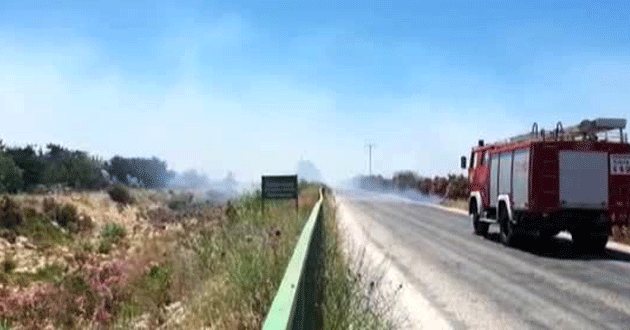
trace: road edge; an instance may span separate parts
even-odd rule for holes
[[[405,283],[401,292],[403,296],[399,301],[400,314],[402,312],[407,317],[412,329],[452,329],[451,324],[425,296],[411,285],[409,284],[409,279],[398,269],[394,266],[389,266],[383,276],[389,283]],[[389,260],[386,252],[382,251],[372,243],[370,239],[363,232],[357,220],[351,213],[352,213],[343,202],[343,197],[334,194],[334,204],[337,208],[337,225],[340,231],[344,234],[346,241],[344,244],[344,252],[349,259],[354,257],[350,250],[354,249],[361,245],[360,241],[363,241],[363,246],[370,259],[369,262],[373,264],[382,264],[384,260]],[[422,309],[422,313],[417,313],[418,309]]]

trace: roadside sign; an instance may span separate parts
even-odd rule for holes
[[[298,209],[298,179],[297,175],[284,175],[282,176],[262,176],[262,191],[261,189],[262,197],[262,211],[265,212],[264,203],[265,199],[295,199],[296,207],[296,216]]]
[[[297,198],[298,194],[298,182],[297,175],[287,175],[283,176],[262,176],[262,199],[288,199]]]

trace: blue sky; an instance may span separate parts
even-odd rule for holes
[[[524,1],[337,2],[241,1],[218,2],[80,1],[6,1],[0,3],[0,137],[9,143],[44,143],[52,141],[104,156],[159,156],[178,171],[194,168],[218,179],[231,169],[239,180],[252,181],[264,173],[292,173],[300,157],[313,161],[327,180],[336,181],[368,170],[366,142],[375,142],[373,170],[388,176],[397,170],[410,169],[426,175],[460,173],[458,160],[479,138],[500,139],[527,131],[535,120],[542,127],[552,127],[560,119],[566,126],[586,118],[609,116],[628,118],[630,99],[630,2]]]

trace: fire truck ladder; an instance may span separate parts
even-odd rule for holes
[[[561,122],[557,123],[555,130],[545,131],[544,129],[538,130],[538,124],[534,123],[530,133],[522,134],[508,139],[505,143],[515,143],[536,140],[548,141],[583,140],[598,141],[597,133],[606,132],[619,129],[619,139],[621,143],[627,143],[627,136],[624,138],[623,130],[626,126],[626,119],[604,118],[598,118],[592,121],[588,120],[584,120],[579,124],[564,129]]]

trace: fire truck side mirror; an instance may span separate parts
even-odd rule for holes
[[[462,169],[466,169],[467,165],[467,160],[465,156],[462,156],[461,159],[461,167]]]

